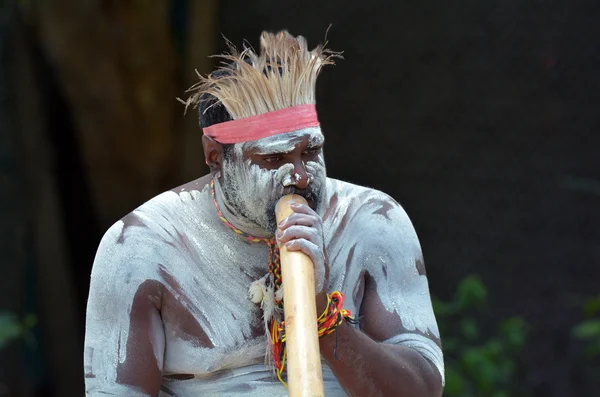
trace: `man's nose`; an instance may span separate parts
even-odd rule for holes
[[[306,168],[304,162],[300,160],[301,161],[294,162],[294,168],[292,178],[293,184],[299,189],[305,189],[309,186],[310,180],[309,176],[306,171]]]

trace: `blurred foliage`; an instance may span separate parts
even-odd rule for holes
[[[600,357],[600,296],[586,302],[583,307],[583,312],[585,319],[573,329],[573,335],[578,339],[583,340],[586,344],[586,356],[591,359],[593,358]]]
[[[32,333],[32,329],[37,323],[37,318],[34,314],[30,314],[20,319],[14,314],[9,312],[0,312],[0,350],[4,349],[11,342],[24,338],[28,345],[32,346],[36,346],[36,341]]]
[[[488,291],[478,276],[469,276],[459,284],[453,301],[443,302],[434,298],[433,305],[441,332],[446,370],[445,397],[523,397],[529,395],[516,380],[520,370],[519,355],[526,342],[528,327],[523,319],[516,317],[503,319],[491,329],[483,329],[479,324],[488,323],[487,308]]]

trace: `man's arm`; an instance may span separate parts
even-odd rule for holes
[[[92,273],[86,320],[85,367],[86,396],[116,395],[139,396],[157,396],[160,391],[163,355],[165,344],[163,326],[160,313],[162,285],[156,281],[144,279],[144,274],[135,268],[141,264],[124,262],[128,256],[134,263],[136,259],[126,252],[122,252],[127,248],[118,244],[120,230],[117,224],[107,232],[99,248]]]
[[[399,316],[386,311],[378,297],[374,280],[367,276],[364,298],[360,313],[361,330],[354,328],[344,321],[337,331],[320,339],[320,347],[321,353],[342,386],[350,396],[368,396],[437,397],[442,395],[442,380],[439,370],[419,352],[409,346],[388,344],[383,342],[393,337],[403,328]],[[320,313],[325,305],[325,297],[317,296]]]
[[[356,234],[348,237],[348,244],[355,242],[357,247],[348,263],[325,263],[326,268],[343,266],[362,269],[364,290],[360,311],[361,331],[345,323],[335,333],[320,339],[322,354],[343,387],[351,396],[370,396],[437,397],[441,395],[443,387],[443,360],[439,340],[439,334],[431,303],[420,246],[412,224],[403,209],[388,196],[377,193],[360,205],[352,218],[352,225],[341,225]],[[305,206],[293,207],[295,213],[279,226],[278,240],[280,244],[285,243],[288,249],[302,251],[309,255],[317,267],[326,257],[322,235],[322,221],[316,213]],[[317,309],[319,313],[323,311],[326,299],[323,292],[317,295]]]

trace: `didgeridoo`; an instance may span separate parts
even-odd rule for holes
[[[287,371],[288,391],[290,397],[323,397],[324,395],[320,353],[318,336],[314,276],[314,267],[309,257],[302,252],[294,251],[288,251],[284,245],[280,249],[281,270],[284,293],[284,312],[286,339]],[[276,207],[276,218],[278,223],[293,213],[290,204],[308,204],[302,196],[296,195],[287,195],[280,199]]]

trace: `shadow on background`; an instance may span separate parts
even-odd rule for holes
[[[244,38],[255,46],[261,30],[285,29],[307,37],[311,46],[321,42],[330,23],[329,47],[344,51],[345,60],[323,71],[318,87],[318,110],[327,141],[326,156],[330,176],[386,191],[405,207],[420,235],[444,345],[448,382],[445,396],[591,396],[600,386],[600,304],[598,287],[600,278],[600,113],[600,3],[593,1],[466,1],[417,4],[406,2],[290,2],[229,0],[132,2],[47,0],[43,1],[4,1],[0,16],[0,239],[2,271],[0,294],[0,396],[79,396],[83,394],[83,331],[89,275],[97,244],[107,227],[153,195],[206,173],[195,114],[185,115],[176,100],[195,80],[194,69],[207,74],[214,66],[207,56],[225,49],[220,33],[240,46]]]

